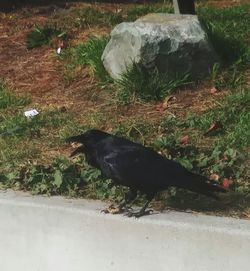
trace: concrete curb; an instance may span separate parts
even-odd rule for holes
[[[243,271],[250,271],[250,221],[174,212],[163,213],[149,216],[138,219],[124,217],[120,215],[109,215],[101,214],[100,210],[104,208],[104,204],[98,201],[76,200],[70,200],[59,197],[33,197],[27,193],[11,192],[0,192],[0,266],[3,271],[53,271],[57,270],[64,271],[99,271],[114,270],[121,271],[125,270],[134,271],[185,271],[221,270],[232,271],[238,270]]]

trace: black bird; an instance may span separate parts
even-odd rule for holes
[[[138,217],[149,213],[146,209],[158,191],[164,190],[171,186],[182,188],[211,197],[218,198],[213,192],[226,192],[225,189],[216,183],[209,181],[206,177],[192,173],[176,162],[165,158],[153,150],[142,145],[133,142],[127,139],[112,135],[99,130],[92,129],[82,134],[70,137],[65,141],[70,142],[77,142],[83,144],[72,152],[71,156],[81,153],[85,154],[86,160],[90,165],[100,170],[105,177],[112,179],[115,184],[129,187],[129,191],[125,196],[124,201],[118,207],[118,211],[127,210],[126,206],[131,203],[136,199],[138,191],[146,195],[147,201],[140,211],[135,213],[128,212],[128,215]]]

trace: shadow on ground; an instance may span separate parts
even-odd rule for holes
[[[162,200],[154,202],[154,208],[161,211],[168,210],[168,209],[173,210],[186,212],[201,213],[199,212],[215,215],[223,214],[227,216],[235,216],[239,217],[239,215],[243,218],[250,218],[250,193],[244,196],[240,193],[233,192],[229,192],[225,194],[219,196],[219,200],[210,199],[204,196],[191,193],[183,191],[178,191],[175,195],[171,196],[167,196],[167,199],[165,201],[161,199]]]

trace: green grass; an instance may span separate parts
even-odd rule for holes
[[[112,131],[113,134],[127,138],[133,141],[138,143],[150,145],[152,140],[157,134],[158,124],[148,120],[145,118],[138,118],[135,117],[131,119],[125,119],[123,122],[119,121],[116,123],[115,127]]]
[[[112,26],[116,24],[121,23],[123,20],[122,16],[118,14],[112,12],[106,11],[101,11],[97,9],[90,7],[82,9],[80,9],[76,10],[76,24],[78,24],[78,26],[88,26],[97,25]]]
[[[101,57],[104,50],[109,40],[109,37],[92,37],[85,43],[80,43],[74,47],[70,48],[63,53],[61,58],[68,62],[69,73],[73,69],[78,65],[82,66],[86,65],[90,67],[92,72],[99,82],[104,85],[112,81],[105,69],[102,62]]]
[[[42,160],[44,146],[47,148],[52,148],[61,143],[62,138],[60,135],[60,131],[66,126],[71,125],[70,114],[66,112],[62,112],[58,110],[50,110],[40,111],[39,115],[32,118],[26,118],[23,114],[23,110],[17,113],[18,112],[9,113],[5,116],[4,112],[0,113],[0,166],[0,171],[7,172],[19,169],[20,166],[26,164],[32,164],[31,161],[38,159]]]
[[[31,103],[31,99],[26,96],[16,96],[5,84],[1,83],[0,88],[0,172],[8,172],[19,167],[19,165],[27,163],[33,159],[38,158],[42,151],[40,148],[42,144],[51,145],[59,144],[61,140],[60,135],[60,131],[64,127],[68,125],[70,126],[72,122],[70,112],[54,108],[48,108],[38,109],[39,113],[37,116],[30,118],[25,117],[23,112],[27,110],[27,106]],[[54,132],[58,130],[58,135]]]
[[[41,128],[57,128],[64,124],[68,119],[70,115],[66,112],[62,112],[59,110],[49,110],[45,111],[40,111],[40,114],[34,117],[30,118],[25,117],[22,111],[16,112],[14,116],[5,116],[4,114],[0,114],[0,136],[10,136],[21,137],[25,136],[34,137],[39,137],[41,134]]]
[[[250,66],[250,47],[249,43],[250,29],[250,18],[249,13],[250,3],[242,5],[224,8],[202,7],[198,9],[198,14],[206,29],[209,38],[221,59],[221,67],[216,67],[212,74],[213,81],[216,87],[221,88],[228,88],[232,89],[241,88],[244,83],[244,73],[248,71]]]
[[[227,88],[228,89],[242,89],[243,86],[246,85],[245,78],[245,74],[249,73],[245,66],[242,66],[237,62],[228,67],[222,67],[221,65],[217,64],[214,65],[211,75],[211,81],[214,86],[219,89]]]
[[[97,7],[87,7],[85,8],[76,8],[71,10],[69,14],[65,16],[55,15],[53,19],[53,21],[56,19],[61,28],[68,33],[74,33],[74,31],[81,30],[91,27],[95,26],[106,27],[110,27],[120,23],[124,20],[122,15],[115,12],[108,11],[104,11],[96,8]]]
[[[10,92],[7,88],[5,84],[5,83],[0,80],[0,110],[5,109],[9,107],[16,107],[23,106],[27,105],[30,101],[30,99],[29,97],[17,96]]]
[[[25,164],[29,164],[32,161],[37,159],[41,154],[41,149],[39,149],[39,144],[37,144],[37,140],[24,139],[20,140],[20,138],[13,137],[9,138],[6,137],[4,138],[0,136],[0,172],[6,174],[8,174],[14,171],[18,171],[19,170],[21,165]]]
[[[91,37],[85,44],[80,44],[76,46],[75,51],[75,55],[76,63],[78,64],[85,65],[89,65],[93,71],[98,80],[104,83],[111,81],[107,73],[104,68],[101,58],[103,52],[109,40],[109,37],[103,37],[99,38],[95,37]]]
[[[128,103],[136,97],[146,101],[159,100],[163,99],[163,98],[176,88],[184,85],[190,83],[189,76],[188,74],[180,75],[176,75],[175,78],[170,77],[166,74],[162,74],[156,69],[149,71],[138,65],[134,64],[132,68],[127,72],[123,74],[121,79],[117,80],[116,83],[118,87],[118,99],[124,103]]]
[[[26,40],[27,47],[28,49],[32,49],[36,47],[39,47],[43,45],[49,44],[52,39],[56,37],[59,38],[66,39],[67,35],[66,32],[63,31],[55,26],[50,25],[46,25],[44,26],[34,26],[32,30],[32,31],[27,34],[27,42]]]
[[[206,133],[212,123],[219,122],[222,127],[220,131],[223,137],[223,144],[228,147],[236,147],[240,149],[243,147],[250,145],[250,87],[244,91],[233,92],[228,95],[223,99],[219,101],[217,107],[208,110],[201,116],[189,116],[187,120],[189,127],[193,128],[197,128]]]
[[[216,50],[220,55],[224,62],[227,64],[235,63],[236,61],[240,61],[241,63],[245,63],[250,60],[249,43],[248,41],[250,32],[250,19],[249,12],[250,4],[246,4],[248,5],[243,5],[218,9],[210,7],[208,8],[200,8],[197,13],[205,25],[207,29],[209,37],[212,43]]]

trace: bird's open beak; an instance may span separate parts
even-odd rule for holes
[[[84,147],[82,144],[81,146],[76,148],[70,155],[70,157],[73,157],[79,154],[83,154],[84,152]]]

